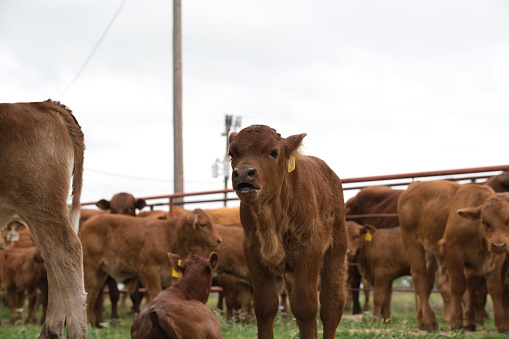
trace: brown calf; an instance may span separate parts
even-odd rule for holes
[[[226,225],[236,225],[240,226],[240,218],[239,207],[221,207],[223,208],[209,209],[204,209],[205,212],[213,219],[215,223]],[[174,207],[174,216],[179,216],[184,215],[191,212],[191,211],[183,209],[179,207]]]
[[[421,329],[432,331],[438,329],[435,315],[429,304],[429,295],[433,282],[434,272],[437,266],[447,270],[451,293],[451,329],[457,330],[463,327],[463,314],[461,306],[462,297],[468,286],[469,295],[465,317],[465,328],[475,329],[474,297],[480,280],[484,275],[494,306],[495,324],[500,332],[509,332],[509,319],[506,310],[502,304],[502,268],[506,256],[509,228],[509,202],[498,197],[490,186],[469,184],[463,185],[446,181],[414,182],[400,197],[398,208],[403,240],[411,263],[414,285],[419,298],[418,322]]]
[[[502,173],[491,177],[483,184],[485,184],[493,188],[495,192],[505,192],[509,191],[509,171],[503,171]]]
[[[85,222],[80,233],[80,237],[83,245],[85,277],[85,287],[88,294],[87,299],[89,323],[93,322],[93,306],[101,290],[108,275],[112,277],[119,282],[126,282],[139,278],[147,290],[147,301],[151,300],[161,291],[163,286],[170,286],[171,279],[166,252],[178,253],[184,257],[189,256],[191,248],[205,248],[216,247],[221,243],[221,239],[217,234],[210,218],[201,209],[194,212],[183,217],[177,217],[166,220],[157,220],[120,215],[108,214],[97,216]]]
[[[2,283],[6,290],[8,298],[7,301],[10,312],[10,323],[12,324],[21,319],[18,309],[24,308],[25,298],[28,298],[28,311],[24,323],[37,323],[37,307],[40,301],[43,306],[43,316],[40,323],[44,322],[47,305],[48,289],[46,270],[42,261],[35,259],[39,257],[39,251],[33,246],[28,248],[10,248],[0,251],[0,275],[3,275]]]
[[[356,195],[348,200],[345,205],[347,214],[346,219],[357,222],[362,225],[372,225],[379,229],[382,228],[391,228],[399,225],[397,214],[397,202],[403,190],[395,190],[387,186],[374,186],[361,189]],[[359,290],[361,282],[361,277],[356,265],[352,265],[349,257],[348,278],[348,286],[351,290],[350,294],[353,304],[352,314],[360,314],[362,311],[359,301]],[[369,310],[369,291],[365,290],[366,297],[365,302],[364,311]],[[361,216],[369,214],[394,214],[394,216]]]
[[[20,221],[15,219],[11,219],[8,223],[4,230],[0,232],[0,249],[9,248],[21,248],[34,247],[35,245],[31,237],[30,231],[26,225]]]
[[[298,154],[298,149],[306,133],[283,138],[271,127],[260,125],[253,125],[229,136],[229,150],[233,172],[232,178],[233,188],[241,200],[240,214],[245,233],[244,250],[254,290],[254,304],[259,338],[273,338],[273,321],[278,311],[278,297],[277,276],[284,276],[289,293],[292,311],[297,321],[301,338],[317,338],[316,316],[318,309],[318,283],[320,278],[321,289],[320,298],[320,315],[324,328],[323,338],[333,338],[342,315],[344,304],[346,274],[345,259],[347,247],[347,232],[345,224],[345,212],[341,181],[333,171],[319,158]]]
[[[0,105],[0,229],[16,212],[28,224],[34,241],[41,252],[48,272],[49,294],[48,315],[39,338],[56,338],[62,336],[64,323],[67,327],[67,338],[87,338],[86,309],[81,245],[76,233],[78,228],[81,189],[82,185],[84,144],[82,131],[71,111],[59,103],[48,100],[44,102],[5,104]],[[72,178],[72,194],[71,219],[67,207],[67,199]]]
[[[122,192],[117,194],[112,197],[111,201],[105,200],[107,199],[102,199],[96,203],[96,206],[105,211],[108,211],[113,214],[120,214],[127,215],[136,216],[136,209],[141,210],[147,205],[144,199],[135,199],[132,194]]]
[[[143,339],[147,338],[156,339],[172,338],[207,339],[221,338],[220,334],[221,328],[217,319],[206,305],[210,292],[212,280],[212,275],[218,263],[218,253],[212,252],[208,259],[195,255],[187,260],[172,253],[167,254],[176,273],[182,276],[177,283],[158,294],[156,298],[149,302],[136,319],[131,328],[131,339]]]
[[[404,248],[399,227],[387,229],[382,229],[378,230],[372,226],[363,226],[351,221],[347,221],[349,236],[348,251],[355,255],[357,264],[362,277],[374,288],[374,305],[373,316],[379,320],[383,309],[383,317],[384,323],[390,322],[391,308],[392,283],[394,279],[406,275],[410,275],[410,264]]]

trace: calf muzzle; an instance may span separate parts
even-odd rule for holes
[[[507,248],[507,246],[505,242],[495,242],[491,243],[491,248],[492,252],[493,252],[497,253],[506,252]]]
[[[251,167],[238,167],[233,170],[233,175],[234,187],[236,191],[242,193],[246,193],[260,190],[253,185],[255,180],[256,170]]]

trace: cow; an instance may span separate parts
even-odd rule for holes
[[[47,308],[48,288],[46,270],[40,256],[40,252],[35,247],[17,248],[12,248],[5,249],[0,251],[0,276],[3,276],[2,283],[7,293],[7,303],[10,310],[10,324],[13,324],[22,319],[18,310],[24,308],[25,299],[28,298],[28,311],[24,323],[37,323],[37,308],[40,303],[43,307],[43,314],[41,318],[41,325],[44,321]]]
[[[81,209],[80,226],[86,221],[92,217],[106,213],[136,216],[136,210],[142,210],[146,205],[145,199],[136,199],[131,193],[120,192],[122,193],[115,194],[110,200],[102,199],[95,203],[100,210],[86,209]],[[104,285],[107,285],[111,303],[111,317],[113,324],[118,323],[119,319],[117,306],[120,295],[116,281],[109,276]],[[103,292],[101,291],[94,308],[96,317],[96,326],[102,327],[103,317],[102,315],[104,300]],[[141,300],[143,295],[136,290],[133,290],[133,294],[130,295],[134,305],[137,305]]]
[[[84,287],[81,243],[77,235],[83,172],[84,137],[80,126],[70,110],[58,102],[48,100],[44,102],[0,104],[0,175],[0,229],[17,213],[28,225],[33,239],[44,259],[48,274],[49,292],[49,300],[46,320],[42,328],[39,338],[60,338],[65,324],[67,338],[86,338],[88,331],[86,316],[86,295]],[[72,202],[69,215],[67,200],[72,179]]]
[[[218,263],[218,253],[212,252],[208,259],[195,255],[187,260],[173,253],[168,253],[175,275],[182,275],[176,284],[161,292],[150,302],[146,306],[135,320],[131,328],[131,339],[137,339],[151,338],[153,339],[176,338],[209,339],[220,338],[221,327],[218,320],[206,305],[210,292],[212,280],[212,275]]]
[[[238,132],[232,132],[229,137],[229,154],[231,158],[233,188],[240,199],[240,215],[245,234],[244,251],[253,286],[255,315],[257,319],[258,337],[272,339],[274,319],[278,311],[278,296],[277,277],[284,276],[289,295],[291,309],[298,325],[301,338],[317,338],[316,316],[318,311],[318,284],[320,279],[320,316],[324,328],[323,339],[333,338],[342,316],[345,296],[347,233],[345,222],[345,209],[341,181],[322,159],[301,155],[298,150],[306,133],[283,137],[272,128],[264,125],[253,125]]]
[[[363,188],[353,197],[346,202],[346,221],[354,221],[362,225],[371,225],[377,228],[390,228],[399,226],[397,214],[397,202],[403,190],[397,190],[387,186],[373,186]],[[359,301],[359,290],[361,282],[361,277],[356,265],[349,258],[348,277],[348,286],[351,291],[349,294],[353,303],[352,314],[360,314],[362,311]],[[364,311],[369,310],[369,291],[365,289],[365,300]],[[369,214],[394,214],[394,216],[362,216]]]
[[[159,210],[152,210],[150,211],[143,211],[139,213],[138,214],[137,216],[139,217],[155,219],[168,219],[168,212],[163,211]]]
[[[502,302],[502,269],[506,256],[509,228],[509,202],[497,196],[493,189],[486,185],[467,184],[463,185],[443,180],[412,183],[401,196],[398,205],[398,211],[403,240],[411,265],[411,271],[416,292],[419,296],[418,318],[419,328],[432,332],[438,328],[435,315],[429,304],[429,295],[433,282],[434,272],[438,266],[447,270],[451,294],[451,330],[457,330],[461,328],[475,329],[475,314],[473,301],[480,279],[484,276],[493,304],[495,323],[499,332],[509,332],[509,322],[507,311]],[[463,314],[461,304],[462,297],[467,287],[469,294],[465,316],[465,322],[463,326]]]
[[[509,171],[503,171],[503,172],[497,175],[490,177],[484,184],[488,185],[488,186],[492,187],[495,192],[505,192],[509,191]]]
[[[191,248],[214,248],[220,245],[222,241],[218,235],[210,218],[201,210],[197,209],[191,214],[166,220],[156,220],[122,215],[106,214],[95,217],[84,223],[80,235],[83,246],[85,278],[85,288],[87,292],[88,318],[89,323],[93,323],[93,306],[108,276],[113,277],[116,281],[126,283],[139,278],[141,282],[147,291],[147,301],[152,300],[162,287],[171,285],[171,276],[168,276],[168,267],[167,252],[177,253],[184,257],[189,256]],[[129,286],[138,286],[133,283]]]
[[[399,227],[378,230],[374,227],[369,225],[363,226],[351,221],[347,221],[347,225],[349,233],[348,253],[355,255],[358,268],[362,276],[370,285],[374,287],[374,304],[373,315],[375,319],[379,319],[382,315],[384,323],[390,323],[392,284],[393,280],[402,276],[410,275],[410,263],[406,255]]]

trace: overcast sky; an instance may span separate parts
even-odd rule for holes
[[[506,0],[326,1],[278,0],[236,1],[184,0],[182,4],[184,175],[186,192],[223,189],[223,178],[212,178],[211,164],[225,156],[224,118],[226,114],[242,117],[242,128],[254,124],[266,124],[278,130],[283,137],[305,132],[303,153],[321,157],[342,178],[501,165],[509,164],[507,148],[509,121],[509,4]],[[153,0],[139,1],[127,0],[93,56],[77,79],[73,81],[106,29],[123,1],[81,0],[0,0],[0,102],[60,100],[72,110],[84,130],[86,141],[85,175],[82,201],[94,201],[127,191],[138,197],[173,193],[172,60],[172,1]]]

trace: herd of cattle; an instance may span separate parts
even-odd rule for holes
[[[410,274],[419,300],[417,318],[420,329],[436,331],[439,324],[428,300],[435,282],[443,298],[445,319],[453,330],[473,328],[484,321],[487,294],[491,295],[496,328],[501,332],[509,333],[509,287],[505,283],[508,274],[509,210],[509,178],[509,171],[493,177],[483,184],[460,184],[443,180],[412,183],[405,191],[383,186],[366,187],[345,203],[339,178],[322,160],[297,153],[305,133],[284,138],[267,126],[255,125],[231,134],[229,152],[232,159],[232,184],[241,201],[240,207],[200,210],[172,209],[172,215],[163,211],[141,211],[147,203],[125,192],[97,202],[98,209],[81,209],[79,223],[76,218],[81,186],[83,154],[83,135],[70,111],[58,103],[48,101],[43,103],[0,104],[0,223],[8,223],[0,238],[0,283],[6,291],[11,323],[21,320],[20,310],[28,298],[28,311],[24,322],[36,322],[39,305],[43,307],[41,338],[60,337],[65,323],[68,338],[86,338],[87,323],[100,327],[103,322],[104,298],[106,289],[111,300],[111,318],[118,319],[119,283],[124,284],[132,302],[132,312],[137,315],[131,329],[132,338],[187,338],[191,327],[196,338],[219,338],[221,329],[215,316],[205,305],[212,285],[220,286],[230,320],[239,313],[238,321],[248,322],[254,306],[259,337],[271,338],[277,310],[286,310],[287,295],[302,338],[316,338],[316,317],[319,309],[324,328],[323,338],[333,338],[346,305],[345,284],[349,287],[354,313],[361,313],[358,289],[361,283],[374,288],[374,317],[389,322],[392,282],[399,277]],[[74,196],[70,219],[65,201],[72,175]],[[9,219],[16,211],[21,219]]]

